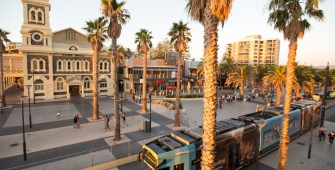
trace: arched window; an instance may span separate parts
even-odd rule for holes
[[[98,82],[100,83],[100,88],[107,88],[107,83],[106,79],[102,79]]]
[[[105,62],[104,65],[104,70],[108,71],[107,66],[107,62]]]
[[[103,64],[104,63],[100,62],[100,70],[103,70]]]
[[[74,61],[72,61],[72,69],[73,71],[76,70],[76,62]]]
[[[85,69],[86,71],[89,70],[88,66],[88,62],[86,60],[85,65]]]
[[[62,70],[62,62],[60,60],[58,63],[58,70]]]
[[[35,18],[35,11],[31,11],[31,20],[35,20],[36,16]]]
[[[44,69],[44,62],[43,61],[39,61],[39,67],[40,71],[42,69]]]
[[[80,62],[76,62],[77,64],[77,71],[81,70],[80,69]]]
[[[42,21],[42,13],[40,12],[38,12],[38,21]]]
[[[35,59],[33,62],[33,70],[37,70],[37,61]]]
[[[62,78],[57,78],[57,90],[64,90],[64,83]]]
[[[71,68],[71,62],[68,62],[68,69],[70,72]]]
[[[85,89],[89,89],[90,87],[90,80],[87,76],[84,80],[84,87]]]
[[[39,80],[35,80],[34,85],[35,87],[35,91],[39,91],[44,90],[44,82],[42,80],[38,79]]]

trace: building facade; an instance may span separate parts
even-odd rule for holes
[[[252,36],[247,36],[244,38],[236,42],[228,43],[226,46],[226,56],[231,57],[240,64],[259,65],[271,65],[275,64],[278,65],[279,61],[279,55],[280,43],[279,39],[275,38],[267,39],[262,39],[261,35],[250,35]]]
[[[68,28],[53,32],[50,27],[50,20],[49,16],[50,8],[49,0],[21,0],[23,7],[23,23],[20,32],[22,36],[22,42],[18,43],[12,43],[7,46],[7,50],[3,57],[3,62],[5,82],[5,88],[15,83],[24,88],[24,95],[28,95],[27,90],[23,85],[33,85],[30,96],[34,96],[37,99],[42,99],[69,98],[76,95],[81,97],[92,96],[93,68],[92,62],[93,52],[91,45],[87,40],[86,35],[72,28]],[[103,50],[99,55],[99,91],[100,95],[111,96],[113,91],[112,85],[113,80],[111,71],[113,66],[107,50]]]

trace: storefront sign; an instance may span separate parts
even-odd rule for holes
[[[158,79],[157,78],[156,83],[164,83],[164,79]]]

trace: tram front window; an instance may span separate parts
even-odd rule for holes
[[[175,165],[174,166],[174,170],[184,170],[184,163],[181,164]]]

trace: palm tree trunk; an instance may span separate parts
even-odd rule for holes
[[[121,140],[120,127],[120,117],[119,113],[118,96],[118,78],[117,61],[118,57],[117,56],[117,50],[116,48],[117,40],[118,39],[114,38],[112,40],[112,50],[113,55],[112,56],[114,59],[113,68],[114,88],[114,128],[115,132],[114,141],[119,141]]]
[[[298,97],[296,98],[300,97],[300,91],[299,84],[296,88],[295,95],[295,97]]]
[[[204,14],[204,21],[203,23],[205,32],[204,35],[204,77],[205,81],[204,88],[204,96],[203,127],[203,140],[201,168],[213,170],[215,168],[214,164],[215,152],[215,138],[216,116],[217,92],[217,76],[216,72],[217,66],[217,50],[218,46],[217,42],[218,38],[218,31],[217,29],[218,25],[218,21],[216,17],[210,12],[210,2],[212,1],[207,0],[205,9]]]
[[[281,100],[281,89],[282,88],[278,87],[276,89],[276,106],[280,106]]]
[[[98,118],[98,70],[98,47],[96,47],[94,48],[93,65],[93,97],[93,115],[92,120],[97,120]]]
[[[292,97],[293,82],[295,67],[296,52],[298,44],[297,43],[297,34],[291,34],[290,39],[289,50],[287,66],[286,88],[286,90],[284,104],[284,110],[282,122],[282,133],[280,143],[278,161],[277,170],[285,170],[286,168],[287,154],[288,146],[287,146],[290,140],[288,134],[289,123],[290,107],[291,95]]]
[[[180,125],[179,118],[179,113],[180,115],[179,111],[180,103],[179,105],[180,101],[180,85],[181,87],[180,82],[181,68],[180,57],[181,59],[181,54],[179,51],[177,61],[177,84],[176,93],[175,110],[175,121],[174,119],[175,123],[174,126],[177,127],[181,126]]]
[[[4,90],[4,85],[3,81],[4,79],[3,64],[3,56],[1,51],[0,54],[0,102],[1,102],[3,107],[6,107],[6,104]]]
[[[242,99],[243,99],[244,93],[244,83],[242,81],[240,89]]]
[[[147,70],[147,53],[144,53],[143,56],[143,85],[142,90],[143,88],[142,99],[142,113],[146,113],[147,111],[146,95],[146,82],[147,72],[146,74]]]

